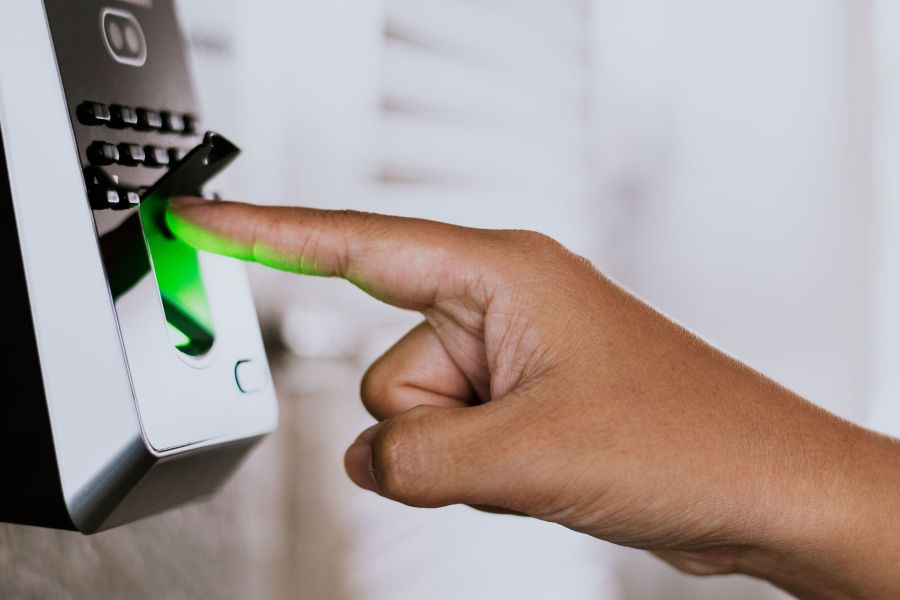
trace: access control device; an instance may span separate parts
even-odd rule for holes
[[[172,236],[165,224],[165,209],[170,196],[202,193],[206,182],[237,157],[238,147],[219,135],[203,133],[203,119],[194,95],[185,40],[178,25],[174,0],[11,0],[0,4],[0,239],[4,251],[7,336],[3,336],[6,392],[0,406],[0,521],[95,532],[153,514],[215,491],[259,440],[277,425],[277,404],[244,266],[230,259],[199,253]]]

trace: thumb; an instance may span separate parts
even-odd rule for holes
[[[430,406],[420,406],[376,425],[363,433],[345,454],[345,467],[350,478],[359,486],[401,503],[420,508],[433,508],[455,504],[485,505],[516,510],[515,497],[510,493],[518,488],[516,481],[525,462],[519,453],[512,452],[513,440],[502,435],[506,416],[498,401],[469,408],[450,408]]]

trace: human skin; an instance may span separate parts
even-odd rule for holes
[[[369,368],[362,382],[362,401],[379,423],[362,433],[345,455],[346,470],[356,485],[407,505],[426,508],[462,504],[550,521],[613,543],[651,551],[679,569],[697,575],[741,573],[764,579],[801,598],[899,598],[900,590],[900,442],[863,429],[826,412],[703,342],[617,286],[584,260],[547,237],[533,232],[476,230],[427,221],[352,212],[257,206],[176,198],[166,215],[170,227],[181,239],[199,248],[301,274],[343,277],[382,302],[423,314],[423,321]]]

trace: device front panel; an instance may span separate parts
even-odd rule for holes
[[[274,397],[252,301],[243,268],[233,261],[196,252],[167,232],[160,203],[141,205],[142,192],[151,186],[202,139],[198,106],[194,95],[186,49],[172,0],[93,1],[44,0],[84,179],[81,201],[90,205],[144,434],[154,450],[161,451],[255,435],[271,430],[277,418]]]

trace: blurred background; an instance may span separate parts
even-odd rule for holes
[[[655,306],[712,342],[830,410],[859,423],[900,435],[900,192],[900,7],[894,0],[297,0],[184,0],[181,6],[209,126],[238,141],[246,151],[221,186],[226,195],[259,202],[357,209],[440,219],[473,226],[536,229],[556,237]],[[682,576],[640,552],[621,549],[543,523],[480,514],[464,507],[418,512],[356,490],[342,474],[342,451],[370,421],[358,400],[358,382],[368,364],[417,322],[416,317],[377,304],[343,282],[295,278],[253,267],[251,271],[281,400],[282,424],[216,498],[94,537],[0,525],[0,598],[252,598],[336,600],[421,599],[767,599],[784,597],[766,585],[738,578],[699,580]]]

